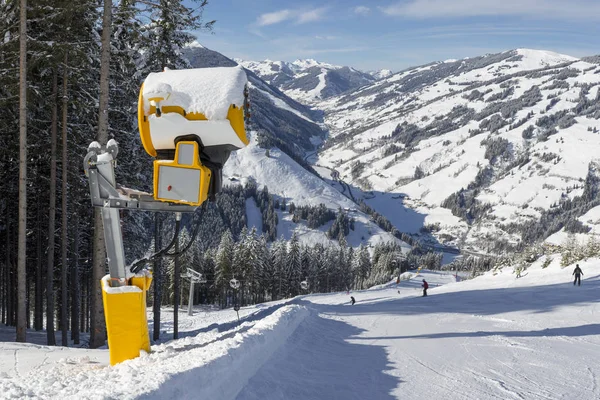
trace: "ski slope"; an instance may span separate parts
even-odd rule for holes
[[[306,295],[289,300],[242,308],[238,324],[234,311],[201,310],[194,317],[180,316],[182,339],[154,345],[152,353],[109,368],[107,350],[51,348],[34,344],[0,343],[0,398],[32,398],[99,399],[109,398],[182,399],[586,399],[600,399],[600,325],[597,319],[600,295],[600,260],[594,259],[580,263],[584,273],[582,287],[574,287],[570,281],[573,266],[561,269],[558,257],[544,270],[539,260],[518,280],[510,267],[470,280],[456,283],[454,275],[442,272],[424,272],[398,285],[394,283],[360,292]],[[420,285],[424,277],[430,284],[429,296],[422,299]],[[354,306],[349,305],[350,294],[358,300]]]

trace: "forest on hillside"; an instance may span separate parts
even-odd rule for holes
[[[106,272],[101,232],[89,199],[89,191],[82,167],[88,144],[94,140],[104,143],[112,137],[119,143],[121,153],[129,155],[119,158],[117,178],[122,185],[148,191],[151,181],[150,159],[142,150],[137,136],[136,107],[140,84],[148,73],[168,68],[184,68],[189,65],[181,55],[181,49],[195,38],[186,32],[194,30],[211,30],[214,21],[205,22],[201,16],[206,1],[191,2],[155,0],[137,1],[44,0],[33,2],[8,0],[0,3],[0,175],[0,199],[1,318],[3,323],[17,326],[17,340],[25,341],[25,326],[47,331],[48,344],[55,344],[55,329],[63,330],[62,344],[66,345],[69,331],[74,342],[79,343],[79,331],[90,331],[90,347],[103,346],[105,337],[99,279]],[[137,258],[147,251],[153,223],[151,214],[124,212],[122,216],[127,255]]]
[[[207,1],[192,2],[157,0],[134,1],[44,0],[33,3],[11,0],[0,3],[0,169],[0,321],[16,328],[18,341],[26,341],[26,328],[46,331],[48,345],[56,345],[56,331],[61,331],[62,345],[84,345],[80,332],[89,333],[89,347],[105,345],[105,328],[99,279],[107,273],[101,220],[90,204],[88,183],[83,170],[83,160],[90,142],[97,140],[104,145],[111,138],[120,143],[116,179],[123,186],[151,192],[152,174],[151,159],[143,150],[137,134],[136,111],[140,84],[150,72],[191,67],[182,49],[196,38],[186,32],[211,29],[215,21],[204,21],[202,13]],[[407,255],[395,244],[380,244],[371,249],[349,247],[344,239],[355,224],[341,209],[331,210],[324,205],[297,206],[270,195],[267,188],[250,184],[225,187],[214,203],[208,203],[183,219],[178,245],[190,249],[178,258],[149,256],[173,240],[173,214],[121,211],[126,256],[128,263],[146,257],[146,266],[153,270],[154,280],[148,301],[159,314],[161,305],[179,304],[187,287],[175,272],[192,268],[203,273],[208,281],[195,292],[195,301],[231,306],[228,280],[235,277],[241,281],[240,302],[247,304],[293,296],[303,291],[318,292],[358,289],[385,282],[402,271],[417,266],[440,267],[441,255],[428,253],[416,247]],[[302,246],[295,235],[287,242],[277,234],[278,214],[290,212],[293,222],[322,230],[339,246]],[[246,201],[254,201],[262,215],[263,233],[246,229]],[[380,225],[391,231],[388,221],[374,215]]]

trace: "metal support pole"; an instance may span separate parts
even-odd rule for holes
[[[174,297],[174,317],[173,338],[178,340],[178,315],[180,299],[180,270],[179,257],[180,256],[176,255],[174,261],[174,291],[175,289]],[[179,211],[176,214],[176,226],[175,231],[179,232],[182,215]],[[179,252],[179,241],[176,237],[175,246],[175,253],[178,254]]]
[[[125,285],[126,272],[125,265],[123,241],[120,222],[119,210],[103,208],[101,211],[102,215],[104,233],[109,271],[111,278],[111,286],[121,286]]]
[[[193,314],[193,304],[194,284],[194,278],[190,278],[190,289],[188,301],[188,316],[192,316]]]
[[[107,258],[111,280],[111,286],[122,286],[126,284],[126,276],[125,259],[123,242],[120,217],[118,209],[104,207],[101,211],[102,216]],[[107,152],[102,154],[102,160],[98,162],[97,167],[99,174],[101,175],[114,186],[116,186],[114,170],[114,160],[112,154]]]

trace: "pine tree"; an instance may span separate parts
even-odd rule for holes
[[[246,235],[246,249],[248,261],[248,266],[244,273],[245,283],[245,288],[248,294],[247,300],[253,303],[255,302],[259,289],[260,284],[258,280],[262,269],[264,266],[262,266],[264,255],[260,255],[264,250],[260,241],[256,236],[257,232],[255,227]]]
[[[578,245],[577,240],[573,234],[569,234],[567,241],[562,245],[563,249],[561,255],[561,267],[565,267],[577,261],[577,255],[578,251],[577,249]]]
[[[296,231],[294,231],[288,245],[287,264],[287,279],[291,296],[297,295],[300,291],[300,283],[302,280],[302,270],[300,246],[299,240]]]
[[[585,247],[585,257],[588,258],[592,258],[600,256],[600,242],[597,237],[593,235],[589,237]]]
[[[269,299],[273,299],[273,284],[274,270],[271,253],[268,247],[266,235],[262,234],[259,239],[259,247],[256,272],[258,276],[260,294],[259,296],[260,301],[264,301],[268,293],[270,295]]]
[[[233,253],[234,245],[232,236],[230,232],[226,231],[222,236],[215,258],[215,288],[218,293],[223,293],[229,286],[229,280],[232,279],[233,265]]]
[[[189,64],[182,54],[182,49],[196,39],[189,31],[211,31],[215,21],[203,22],[202,17],[203,8],[209,3],[205,0],[197,1],[195,7],[189,7],[181,0],[155,0],[144,2],[147,6],[143,13],[149,14],[150,23],[144,25],[142,32],[144,43],[144,51],[141,63],[143,73],[163,71],[165,67],[171,69],[180,69],[189,67]]]
[[[131,134],[137,130],[137,122],[134,117],[137,112],[137,105],[141,82],[145,78],[138,69],[141,59],[140,49],[143,49],[144,43],[141,33],[142,27],[139,21],[139,11],[136,6],[137,0],[121,0],[114,10],[113,15],[113,22],[114,32],[111,37],[110,89],[109,118],[111,122],[109,129],[109,136],[118,142],[120,154],[117,171],[117,181],[124,186],[152,192],[152,165],[150,156],[143,150],[140,140],[135,139]],[[151,223],[152,214],[141,212],[124,213],[122,226],[126,257],[130,260],[139,258],[145,251],[152,232],[147,228]]]
[[[287,293],[288,285],[286,272],[287,270],[287,245],[282,236],[281,238],[272,244],[271,251],[271,258],[273,266],[273,272],[274,272],[272,285],[273,285],[272,293],[274,293],[274,299],[281,299],[285,297],[285,293]]]
[[[362,243],[359,250],[359,251],[355,253],[355,278],[358,284],[358,289],[365,289],[364,284],[370,272],[371,267],[370,263],[370,259],[369,255],[368,250]]]
[[[166,295],[169,304],[175,304],[175,295],[176,291],[175,282],[175,257],[168,257],[166,260],[166,271],[168,283]],[[185,273],[188,267],[193,269],[193,251],[187,251],[178,256],[181,269],[180,273]],[[180,230],[177,240],[179,249],[182,249],[189,244],[191,237],[186,227],[185,227]],[[181,297],[186,298],[185,291]]]

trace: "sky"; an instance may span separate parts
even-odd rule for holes
[[[204,20],[217,20],[213,32],[195,32],[200,43],[229,57],[258,61],[267,59],[289,61],[310,58],[337,65],[348,65],[365,71],[384,69],[398,71],[408,67],[449,59],[458,59],[519,48],[527,48],[549,50],[577,57],[600,54],[600,26],[597,21],[600,14],[600,0],[336,0],[324,1],[254,0],[210,0],[203,13]]]

